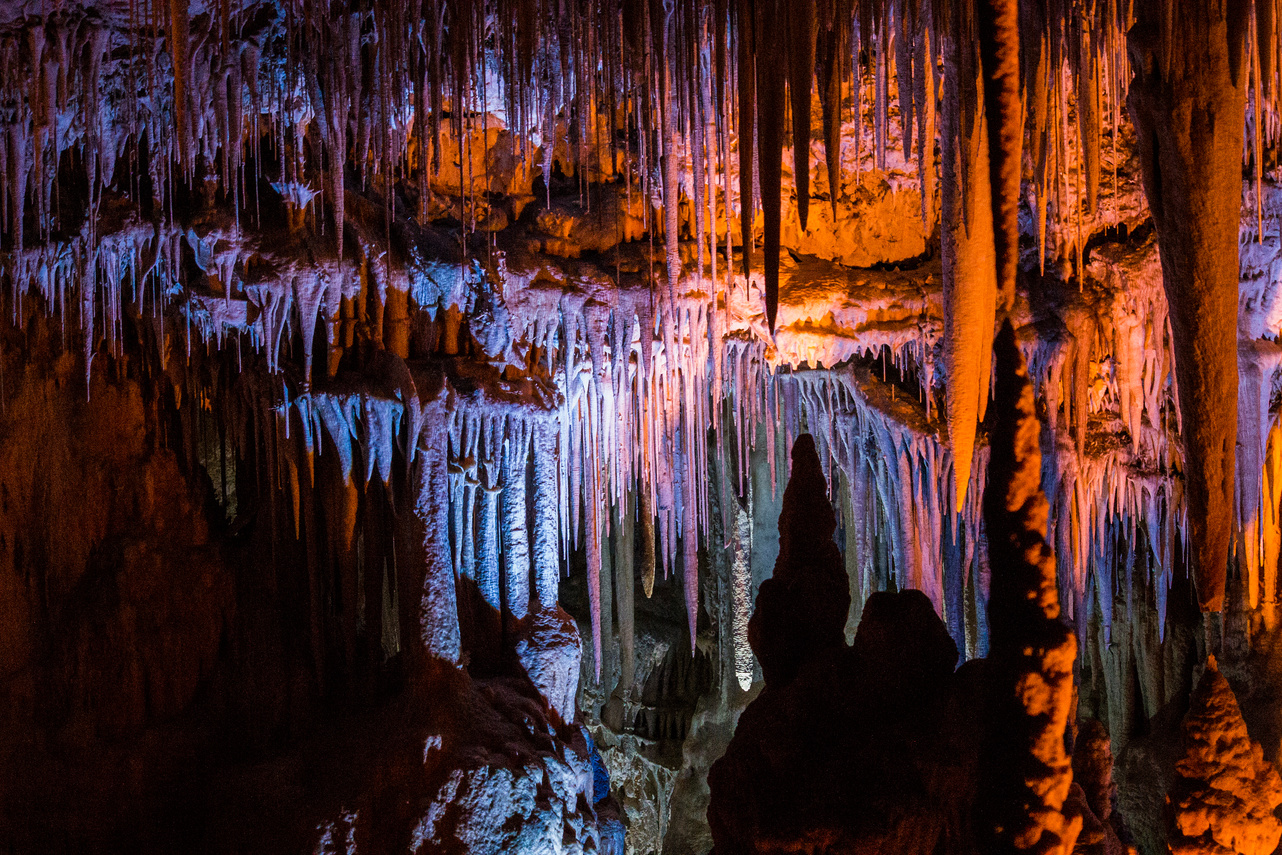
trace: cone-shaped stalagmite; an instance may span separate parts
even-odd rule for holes
[[[784,494],[779,523],[779,553],[772,578],[762,582],[748,629],[748,640],[761,665],[768,686],[779,686],[792,680],[803,661],[817,651],[844,646],[844,627],[850,602],[849,587],[840,550],[833,540],[836,520],[812,436],[804,434],[797,439],[792,452],[792,473]]]
[[[1156,228],[1165,289],[1168,300],[1182,425],[1191,555],[1199,602],[1205,611],[1222,609],[1231,530],[1238,381],[1237,361],[1238,239],[1242,189],[1242,160],[1247,79],[1244,62],[1245,18],[1231,20],[1225,10],[1248,9],[1250,4],[1225,4],[1216,0],[1180,0],[1178,25],[1162,24],[1168,7],[1150,2],[1136,4],[1139,20],[1129,35],[1134,76],[1128,94],[1128,106],[1137,129],[1145,190]]]
[[[979,837],[986,852],[1071,853],[1081,825],[1081,816],[1066,816],[1062,809],[1072,781],[1071,761],[1065,749],[1064,735],[1074,698],[1073,675],[1077,639],[1069,626],[1061,622],[1054,553],[1045,539],[1049,504],[1041,488],[1040,422],[1036,419],[1033,391],[1009,321],[998,335],[994,350],[997,368],[989,473],[983,501],[991,571],[989,611],[991,647],[987,663],[987,727],[981,769]]]
[[[1215,658],[1211,657],[1192,697],[1190,707],[1182,725],[1183,756],[1176,764],[1176,778],[1167,799],[1168,844],[1172,853],[1187,855],[1240,853],[1244,855],[1266,855],[1273,852],[1282,838],[1282,826],[1274,812],[1282,802],[1282,782],[1275,768],[1264,759],[1261,746],[1250,738],[1231,686],[1218,670]]]

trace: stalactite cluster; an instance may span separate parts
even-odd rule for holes
[[[947,634],[968,659],[989,655],[993,681],[1041,690],[1042,715],[1003,706],[993,717],[1024,742],[1004,755],[996,737],[984,749],[992,783],[1025,814],[986,806],[994,847],[1066,850],[1075,834],[1062,745],[1074,636],[1083,661],[1113,663],[1128,680],[1138,661],[1136,616],[1150,606],[1159,647],[1180,612],[1186,564],[1199,606],[1218,611],[1239,576],[1244,604],[1273,606],[1282,555],[1282,425],[1275,418],[1282,349],[1282,202],[1276,172],[1282,75],[1281,0],[227,0],[0,7],[0,417],[21,386],[2,372],[19,354],[57,352],[59,378],[74,364],[77,395],[103,396],[104,378],[146,376],[155,430],[169,430],[189,472],[228,515],[229,543],[249,529],[271,546],[271,582],[295,605],[307,690],[326,696],[405,675],[416,698],[436,668],[498,670],[518,666],[553,715],[521,717],[533,694],[487,711],[543,729],[572,728],[581,704],[674,752],[686,736],[721,724],[645,702],[648,671],[750,690],[763,669],[775,687],[790,682],[796,656],[753,656],[754,629],[773,609],[812,623],[797,645],[841,650],[837,611],[852,639],[865,607],[886,589],[916,589],[913,621]],[[776,575],[762,536],[781,500],[781,479],[833,506],[787,530],[807,529],[823,555],[808,553],[785,535]],[[573,804],[584,791],[585,747],[565,733],[539,761]],[[825,571],[823,602],[781,600],[794,564],[814,559]],[[678,589],[681,663],[643,627]],[[42,605],[45,595],[28,572],[4,601]],[[440,784],[468,793],[511,782],[476,778]],[[1170,693],[1149,691],[1139,705],[1151,716]],[[949,647],[942,635],[930,659],[942,676]],[[328,846],[368,820],[332,824]],[[582,593],[582,641],[566,608]],[[965,674],[947,688],[958,701],[972,689]],[[1082,794],[1101,821],[1099,792]]]
[[[867,129],[872,167],[884,169],[896,137],[904,160],[914,164],[924,219],[932,218],[937,132],[942,160],[943,354],[938,375],[929,350],[916,360],[928,407],[938,378],[949,385],[943,407],[953,462],[952,511],[965,506],[976,432],[988,398],[987,340],[998,307],[1014,308],[1016,183],[1023,147],[1039,257],[1069,260],[1078,277],[1111,144],[1113,198],[1119,197],[1118,150],[1127,72],[1123,36],[1134,23],[1161,36],[1148,63],[1171,94],[1186,92],[1163,63],[1184,52],[1141,4],[983,3],[977,10],[930,3],[802,3],[520,2],[458,3],[435,0],[419,8],[249,4],[191,16],[182,4],[8,23],[4,32],[3,269],[16,306],[30,293],[83,329],[87,356],[116,346],[122,311],[140,311],[209,340],[261,347],[273,371],[286,338],[300,340],[307,390],[318,329],[328,345],[323,375],[335,375],[345,352],[366,335],[394,355],[408,357],[414,310],[443,316],[441,349],[456,353],[461,319],[486,310],[485,283],[507,274],[490,239],[533,200],[535,163],[549,195],[555,176],[572,181],[585,208],[610,204],[602,188],[616,187],[639,231],[615,221],[616,239],[661,235],[667,283],[638,297],[635,312],[588,315],[564,335],[587,346],[599,391],[570,408],[593,426],[620,417],[647,450],[629,476],[648,485],[666,569],[680,538],[689,599],[696,598],[697,538],[707,533],[705,481],[672,481],[654,432],[641,439],[640,424],[667,423],[677,457],[704,471],[702,433],[721,424],[715,384],[728,381],[718,337],[732,331],[736,290],[765,311],[765,327],[744,330],[779,358],[780,222],[788,215],[806,232],[812,190],[827,193],[835,215]],[[1231,529],[1232,451],[1209,453],[1233,436],[1231,363],[1212,389],[1204,372],[1181,383],[1188,485],[1205,605],[1211,608]],[[1251,20],[1220,22],[1232,44],[1233,97],[1221,107],[1231,130],[1250,98],[1251,156],[1257,172],[1272,138],[1277,41],[1271,3],[1257,3]],[[625,492],[618,456],[562,434],[561,542],[578,543],[582,506],[592,556],[611,523],[575,496]],[[665,404],[602,410],[603,340],[638,336],[640,378],[610,376],[616,408],[628,384],[652,384]],[[1174,295],[1175,260],[1166,263],[1177,368],[1199,334],[1224,348],[1234,337],[1181,318],[1233,316]],[[1119,386],[1136,449],[1144,432],[1134,415],[1136,366],[1165,351],[1163,320],[1118,364],[1133,375]],[[539,342],[551,327],[537,319],[534,328],[491,326],[496,353],[511,362],[501,338]],[[1165,210],[1149,187],[1164,260],[1180,241],[1161,224],[1200,220]],[[675,390],[654,380],[658,353],[691,360]],[[498,540],[513,496],[508,510],[484,498],[476,531]],[[1213,233],[1226,241],[1238,186],[1225,178]],[[1080,444],[1086,429],[1085,376],[1065,403]],[[1157,109],[1142,75],[1129,88],[1138,125]],[[1239,147],[1218,135],[1219,175],[1237,171]],[[763,213],[764,285],[752,274],[758,205]],[[194,223],[185,212],[196,195],[209,200],[221,219]],[[488,486],[461,496],[494,496],[506,466],[502,461],[480,473]],[[811,135],[821,137],[826,176],[811,188]],[[1075,372],[1086,372],[1093,336],[1074,331]],[[281,239],[304,249],[304,263],[279,253]],[[285,234],[263,219],[284,207]],[[820,105],[817,135],[809,113],[815,92]],[[792,142],[792,174],[783,169],[782,150]]]

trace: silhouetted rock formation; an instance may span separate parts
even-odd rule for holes
[[[1282,832],[1276,810],[1282,803],[1282,780],[1273,765],[1264,760],[1261,746],[1249,736],[1234,694],[1212,655],[1196,688],[1182,726],[1183,757],[1176,764],[1176,779],[1167,799],[1168,845],[1173,855],[1267,855],[1277,848]]]
[[[711,768],[708,816],[717,852],[859,851],[883,846],[884,851],[933,853],[967,851],[977,738],[972,713],[979,696],[976,667],[954,674],[958,650],[926,596],[919,591],[877,592],[868,599],[854,643],[847,648],[842,638],[848,595],[839,551],[831,540],[833,523],[812,441],[805,435],[798,440],[780,522],[781,552],[775,578],[762,584],[752,623],[752,642],[766,673],[766,687],[742,715],[726,754]]]
[[[797,439],[792,452],[792,473],[785,493],[779,522],[780,546],[773,577],[762,582],[748,632],[749,642],[760,663],[768,685],[782,685],[793,679],[806,656],[844,646],[844,628],[850,602],[849,585],[840,551],[832,540],[836,522],[812,436],[805,434]]]
[[[1091,719],[1082,722],[1076,738],[1072,762],[1075,783],[1079,784],[1083,790],[1087,805],[1100,821],[1109,820],[1113,813],[1113,803],[1116,796],[1116,785],[1113,779],[1113,759],[1109,736],[1101,722]]]

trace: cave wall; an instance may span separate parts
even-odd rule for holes
[[[578,711],[601,752],[635,852],[702,849],[707,772],[763,678],[748,646],[748,613],[780,550],[776,530],[794,439],[809,432],[834,505],[850,598],[849,642],[874,591],[920,589],[967,660],[989,653],[989,558],[981,503],[988,468],[987,369],[958,355],[959,334],[986,347],[991,330],[958,308],[983,169],[984,94],[949,70],[984,70],[967,20],[936,4],[819,5],[808,23],[788,3],[738,4],[568,3],[563,16],[536,4],[427,2],[416,17],[379,4],[323,9],[303,3],[37,6],[13,1],[0,8],[0,277],[4,330],[0,683],[9,767],[41,766],[0,794],[10,816],[37,816],[14,842],[142,848],[247,845],[278,810],[295,819],[260,846],[420,845],[459,831],[477,847],[522,845],[493,831],[509,820],[586,848],[610,845],[612,804],[597,811]],[[1274,25],[1250,30],[1247,155],[1240,202],[1224,214],[1239,233],[1236,365],[1236,414],[1176,378],[1190,345],[1170,304],[1169,231],[1145,196],[1148,141],[1126,110],[1128,13],[1110,6],[1096,15],[1024,21],[1025,142],[1018,212],[1018,287],[1003,299],[1034,388],[1059,598],[1078,639],[1081,712],[1106,722],[1118,755],[1178,719],[1207,646],[1243,648],[1222,661],[1253,729],[1272,728],[1268,667],[1282,530],[1275,386],[1279,365],[1279,197],[1273,167]],[[1205,531],[1205,472],[1189,423],[1211,408],[1237,459],[1219,466],[1216,534],[1230,551],[1228,618],[1202,619]],[[528,808],[530,778],[556,779],[556,809]],[[227,838],[202,836],[238,810],[256,818]],[[126,785],[82,803],[106,779]],[[168,817],[152,838],[141,816]],[[508,739],[524,764],[499,760]]]

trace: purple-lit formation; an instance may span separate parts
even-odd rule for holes
[[[1278,184],[1280,18],[1278,0],[515,0],[0,3],[0,851],[618,853],[1099,851],[1268,852],[1278,844],[1278,569],[1282,554],[1282,191]],[[1242,779],[1226,807],[1217,762]]]

